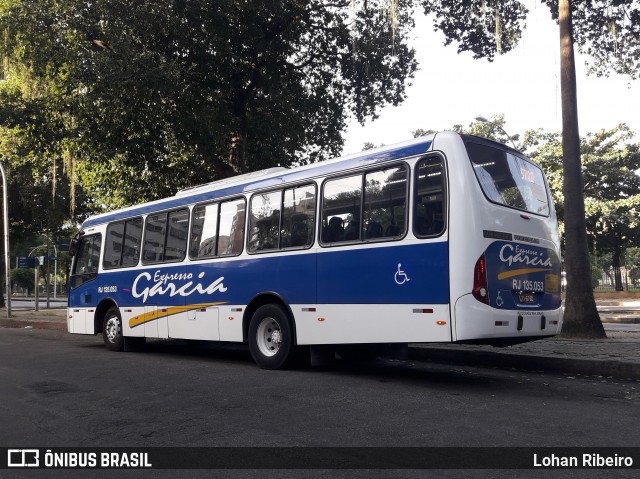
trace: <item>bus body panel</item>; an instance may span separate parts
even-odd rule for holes
[[[383,319],[395,329],[402,330],[408,318],[415,325],[414,309],[422,310],[442,306],[437,318],[448,324],[448,262],[446,241],[441,241],[395,246],[383,243],[361,247],[355,255],[352,249],[328,249],[319,254],[314,250],[275,255],[257,255],[213,262],[151,266],[142,270],[127,269],[102,272],[93,288],[96,292],[92,306],[107,298],[112,298],[120,308],[125,335],[164,338],[242,340],[241,321],[232,326],[229,322],[242,318],[235,309],[242,309],[255,296],[276,291],[288,305],[298,304],[305,308],[330,308],[333,320],[342,320],[345,328],[353,321],[351,310],[355,308],[368,318],[370,328],[383,330],[383,323],[378,324],[378,305],[405,306],[406,313],[385,314]],[[423,333],[416,337],[418,330],[402,336],[404,341],[429,340]],[[328,337],[336,337],[335,331],[318,338],[317,344],[325,344]],[[367,337],[376,337],[379,342],[390,335],[371,334]],[[351,335],[348,342],[364,342]],[[314,343],[309,337],[304,337],[304,343]],[[437,328],[437,337],[442,337],[441,328]],[[230,314],[219,314],[219,307]],[[364,313],[369,307],[376,314]],[[87,313],[86,304],[81,311]],[[315,276],[316,262],[319,266]]]
[[[302,345],[321,344],[393,343],[428,342],[451,342],[451,330],[449,322],[449,304],[318,304],[314,312],[302,312],[298,306],[291,307],[295,314],[298,343]]]
[[[173,338],[177,338],[203,340],[220,340],[219,319],[219,308],[212,306],[202,306],[202,307],[191,309],[168,318],[169,328],[169,336]]]
[[[87,308],[79,307],[77,308],[68,308],[68,317],[67,321],[68,325],[68,330],[70,333],[81,334],[95,334],[93,324],[92,316],[87,314]]]
[[[86,287],[93,294],[79,295],[85,302],[72,301],[69,307],[83,307],[94,306],[106,297],[112,297],[122,308],[149,305],[176,307],[203,304],[245,304],[256,295],[274,291],[288,303],[311,304],[321,303],[334,304],[373,303],[413,304],[420,301],[432,304],[448,304],[448,262],[446,241],[394,246],[387,244],[358,249],[307,251],[284,255],[258,255],[229,260],[193,263],[187,267],[183,265],[153,265],[137,270],[126,269],[102,272],[95,284]],[[400,269],[406,276],[398,275]]]
[[[450,202],[449,219],[451,296],[454,307],[452,315],[454,341],[464,341],[477,338],[504,337],[512,334],[516,337],[555,335],[560,331],[562,320],[559,285],[560,269],[560,250],[555,213],[550,199],[551,210],[549,216],[536,215],[494,203],[486,198],[477,179],[463,142],[450,135],[437,134],[433,148],[446,154],[449,173]],[[483,254],[486,260],[490,306],[483,304],[470,294],[474,286],[474,266]],[[514,256],[517,250],[529,251],[533,264],[533,258],[550,259],[551,265],[543,268],[538,264],[519,267],[516,260],[508,269],[500,259],[500,253],[506,243],[503,257]],[[517,292],[514,288],[514,280],[523,286],[532,284],[537,288],[545,289],[553,288],[554,292],[536,292],[536,305],[524,305],[516,303]],[[517,313],[514,320],[514,311],[526,311],[523,317],[539,317],[543,315],[550,321],[558,320],[558,325],[540,330],[540,321],[526,320],[524,329],[517,332]],[[505,269],[520,270],[520,274],[512,275]],[[508,322],[509,326],[494,326]]]
[[[412,304],[422,303],[437,304],[449,304],[448,279],[448,247],[446,242],[441,239],[435,242],[395,243],[385,243],[378,246],[322,250],[318,257],[318,304]]]
[[[538,337],[559,334],[562,326],[562,308],[544,311],[540,310],[501,310],[487,306],[477,301],[470,293],[456,300],[454,311],[456,318],[461,317],[473,318],[473,321],[456,321],[456,341],[463,341],[506,338],[524,339],[528,336]],[[522,318],[521,330],[518,330],[518,317]]]

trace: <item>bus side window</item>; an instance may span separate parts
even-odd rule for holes
[[[323,226],[322,243],[330,243],[360,240],[361,230],[360,212],[363,175],[359,174],[351,176],[328,180],[324,184],[323,192],[322,211],[321,216]]]
[[[124,242],[122,254],[122,260],[121,265],[124,267],[137,265],[139,260],[141,240],[142,238],[142,218],[138,217],[125,222]]]
[[[147,216],[144,236],[143,253],[142,255],[143,263],[155,263],[162,262],[163,258],[167,212]]]
[[[190,247],[190,257],[193,259],[212,257],[216,255],[216,247],[218,216],[218,203],[202,205],[197,206],[193,209]]]
[[[403,236],[406,230],[407,191],[408,171],[405,165],[378,171],[370,172],[365,175],[364,209],[365,217],[364,239],[390,238]]]
[[[98,269],[98,265],[100,260],[101,242],[101,236],[98,234],[87,236],[81,238],[77,253],[74,259],[73,270],[70,279],[71,288],[75,288],[97,277]]]
[[[143,264],[180,261],[185,257],[186,251],[189,217],[189,213],[187,207],[183,209],[151,215],[147,217],[144,237],[143,252]]]
[[[254,195],[251,199],[249,222],[249,235],[248,250],[251,252],[257,252],[267,250],[271,250],[279,248],[280,212],[282,191],[272,192]]]
[[[217,252],[217,256],[231,256],[238,255],[242,252],[244,239],[245,211],[246,207],[244,198],[240,199],[232,200],[220,204],[219,225]]]
[[[445,228],[445,178],[442,160],[439,157],[433,156],[424,159],[417,163],[415,170],[415,199],[413,224],[414,234],[419,237],[438,236],[444,232]]]
[[[124,240],[125,222],[120,222],[118,223],[109,224],[106,231],[105,244],[105,252],[103,260],[103,268],[107,269],[121,267],[121,260],[123,244]]]
[[[164,261],[180,261],[184,259],[186,255],[187,242],[189,222],[189,212],[187,208],[168,213],[167,231],[167,235],[164,253]]]
[[[142,232],[142,219],[139,217],[122,222],[109,224],[106,231],[105,250],[103,261],[103,268],[110,269],[137,265],[139,257]]]
[[[282,242],[281,247],[304,247],[311,246],[313,242],[313,234],[315,227],[315,212],[316,200],[315,185],[307,185],[284,190],[282,214],[283,215],[282,224]]]

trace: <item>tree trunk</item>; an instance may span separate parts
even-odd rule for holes
[[[577,96],[571,10],[570,0],[559,0],[560,47],[561,59],[561,91],[563,134],[563,183],[565,218],[565,238],[566,242],[565,263],[567,282],[563,334],[571,337],[598,338],[606,337],[596,306],[591,281],[591,271],[587,240],[580,154],[580,143],[578,127]]]
[[[228,160],[228,164],[234,172],[236,174],[246,173],[248,169],[246,159],[246,144],[248,128],[247,115],[247,97],[248,93],[242,88],[238,87],[240,91],[234,98],[231,103],[231,107],[234,115],[231,141]],[[236,80],[232,82],[234,85],[240,81]]]
[[[228,162],[235,174],[240,174],[246,172],[246,156],[245,152],[246,132],[244,128],[239,128],[237,132],[232,136],[231,141],[230,152]]]
[[[614,279],[613,283],[615,287],[615,291],[624,291],[622,282],[621,265],[621,259],[622,253],[620,244],[616,243],[614,247],[612,258],[612,264],[614,275]]]

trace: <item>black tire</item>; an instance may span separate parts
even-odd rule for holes
[[[251,355],[259,367],[263,369],[278,369],[289,366],[293,362],[295,354],[294,336],[289,315],[282,306],[275,304],[268,304],[260,307],[253,315],[249,325],[248,334],[248,342]]]
[[[111,351],[123,351],[124,339],[122,328],[122,322],[120,313],[118,307],[110,307],[107,311],[104,317],[102,331],[104,345]]]

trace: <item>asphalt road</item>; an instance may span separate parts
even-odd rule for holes
[[[640,446],[640,382],[591,377],[531,373],[387,360],[355,365],[342,364],[299,371],[264,371],[256,367],[244,347],[155,340],[141,353],[113,353],[105,350],[99,337],[70,335],[60,331],[0,329],[0,444],[7,447],[154,446],[537,446],[613,447]],[[436,477],[541,477],[604,477],[636,477],[633,471],[450,471],[439,471]],[[229,471],[213,477],[372,477],[372,471]],[[156,477],[207,477],[203,471],[149,471]],[[375,477],[431,477],[424,471],[377,471]],[[40,477],[53,471],[28,471],[19,477]],[[86,477],[78,471],[60,471],[60,477]],[[141,471],[118,472],[118,477],[140,477]],[[114,474],[104,471],[104,478]]]

